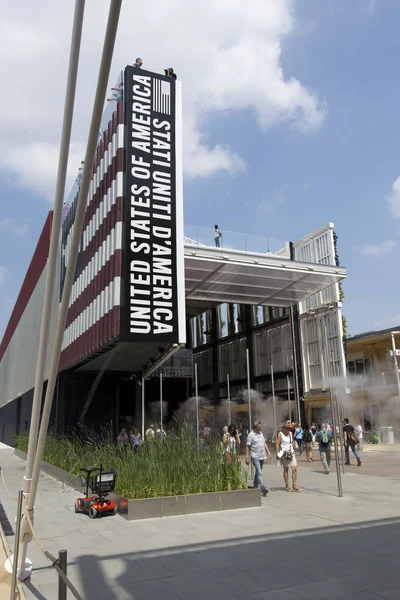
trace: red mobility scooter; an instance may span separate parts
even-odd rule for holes
[[[117,505],[115,501],[105,497],[114,490],[116,478],[116,473],[112,471],[105,472],[101,464],[99,468],[88,466],[79,470],[87,475],[81,477],[81,483],[85,490],[85,497],[77,499],[75,503],[75,513],[82,512],[88,514],[90,518],[100,517],[106,515],[116,514],[117,510]],[[93,495],[89,495],[89,487]]]

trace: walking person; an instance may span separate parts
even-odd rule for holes
[[[276,454],[283,469],[283,475],[287,492],[300,491],[297,485],[297,463],[293,445],[293,437],[290,429],[291,425],[289,421],[286,421],[281,424],[281,430],[278,434],[276,442]],[[292,474],[292,489],[289,484],[289,468],[291,468]]]
[[[343,427],[344,437],[346,465],[350,465],[350,459],[349,452],[350,447],[357,461],[357,465],[361,467],[361,460],[356,450],[356,445],[360,442],[356,434],[353,426],[349,424],[349,419],[345,418]]]
[[[308,425],[306,425],[303,431],[303,445],[306,453],[307,461],[309,462],[313,462],[312,452],[313,436],[311,430]]]
[[[359,440],[359,442],[357,446],[357,451],[359,452],[363,451],[363,428],[360,420],[357,420],[355,430],[357,436]]]
[[[134,451],[138,451],[137,450],[140,445],[141,441],[141,435],[138,431],[138,430],[134,425],[130,430],[129,439],[131,446]]]
[[[298,446],[299,451],[299,455],[301,456],[303,451],[303,430],[299,424],[297,423],[295,428],[294,435],[294,439],[296,442]]]
[[[153,440],[155,439],[155,435],[154,424],[151,424],[149,428],[145,431],[145,439],[148,440]]]
[[[317,428],[314,422],[313,422],[310,431],[311,429],[312,437],[312,443],[315,444],[317,431]]]
[[[240,439],[237,431],[234,425],[230,424],[228,428],[228,432],[223,436],[224,452],[226,456],[228,461],[228,465],[232,464],[232,460],[236,461],[239,450],[240,444]]]
[[[261,492],[264,497],[269,493],[263,481],[262,472],[264,461],[267,457],[271,460],[271,455],[262,431],[262,425],[260,421],[254,421],[252,431],[247,435],[246,450],[246,455],[245,459],[246,465],[249,465],[251,458],[255,471],[254,483],[253,484],[254,488],[261,487]]]
[[[121,449],[126,447],[128,443],[129,439],[125,428],[122,428],[117,438],[117,449]]]
[[[316,435],[316,441],[318,442],[321,461],[323,465],[326,474],[330,474],[331,453],[332,433],[327,428],[327,424],[323,423],[320,430]]]
[[[214,236],[215,246],[218,248],[220,248],[220,238],[222,237],[222,233],[219,228],[218,225],[214,225]]]

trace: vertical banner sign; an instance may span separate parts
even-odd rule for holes
[[[179,320],[180,301],[179,284],[183,284],[183,248],[177,228],[177,211],[182,211],[181,203],[177,203],[176,142],[176,84],[175,79],[128,66],[125,71],[124,95],[125,99],[125,141],[126,155],[125,178],[125,242],[123,315],[121,325],[121,337],[127,341],[174,343],[180,342]],[[181,213],[178,222],[183,222]]]

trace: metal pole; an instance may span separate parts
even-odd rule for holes
[[[16,524],[16,528],[14,545],[14,553],[12,561],[12,575],[11,590],[10,599],[13,600],[17,597],[17,588],[16,590],[17,582],[18,561],[19,547],[18,541],[20,534],[21,529],[22,509],[24,493],[23,490],[19,490],[18,495],[17,507]]]
[[[336,416],[334,394],[331,377],[329,375],[329,385],[331,401],[331,410],[332,416],[333,432],[335,448],[335,460],[337,477],[338,489],[338,493],[339,497],[343,497],[343,492],[341,474],[339,456],[339,444],[336,427]]]
[[[397,353],[395,339],[393,331],[391,334],[392,346],[394,365],[396,377],[398,393],[398,397],[399,407],[400,405],[400,378],[398,364],[397,357]]]
[[[67,550],[60,550],[58,557],[58,563],[60,568],[65,575],[67,575]],[[67,600],[67,587],[65,583],[59,575],[58,582],[58,600]]]
[[[66,88],[64,110],[55,194],[47,269],[39,342],[37,353],[37,358],[33,399],[30,424],[27,456],[23,488],[24,498],[28,498],[31,482],[36,449],[42,400],[45,367],[50,326],[56,269],[58,259],[59,241],[67,169],[74,107],[76,86],[80,51],[85,0],[76,0],[71,40],[70,54]],[[25,564],[26,560],[27,540],[21,551],[21,565]],[[31,534],[28,524],[24,521],[22,532],[24,538]],[[21,567],[20,572],[20,579],[24,575],[25,567]],[[19,544],[20,540],[16,538],[15,543]]]
[[[85,157],[85,163],[77,205],[70,250],[64,283],[64,287],[59,312],[57,328],[53,348],[42,418],[35,457],[30,490],[26,509],[33,519],[33,509],[39,480],[41,463],[47,432],[61,351],[72,286],[81,238],[92,171],[92,167],[96,150],[105,96],[107,89],[122,0],[112,0],[111,2],[100,67]],[[27,536],[24,536],[24,546],[21,559],[20,580],[26,578],[24,559],[26,555]]]
[[[287,376],[287,395],[288,401],[289,419],[292,424],[291,406],[290,389],[290,379],[288,374]]]
[[[250,373],[250,367],[249,354],[249,350],[247,347],[246,351],[247,371],[247,382],[248,404],[249,426],[249,433],[252,429],[252,417],[251,398],[251,394]]]
[[[142,441],[144,441],[145,437],[145,380],[143,377],[142,382],[142,384],[141,405],[142,428]]]
[[[337,395],[335,397],[335,403],[339,433],[339,442],[341,459],[342,471],[344,475],[346,471],[345,468],[344,446],[343,441],[343,412],[342,407],[339,403]]]
[[[274,376],[274,372],[272,364],[271,366],[271,381],[272,391],[273,411],[273,416],[274,430],[273,439],[275,442],[276,438],[277,431],[276,412],[276,406],[275,393]]]
[[[161,436],[162,438],[163,424],[163,380],[162,373],[160,370],[160,420],[161,418],[160,424],[161,432]]]
[[[229,425],[231,422],[231,406],[230,387],[230,381],[229,374],[227,374],[227,385],[228,403],[228,419]]]
[[[338,489],[338,493],[339,497],[343,497],[342,476],[340,468],[338,445],[338,438],[336,430],[336,417],[334,407],[334,398],[330,366],[329,361],[328,335],[327,330],[326,321],[324,324],[324,342],[325,350],[324,355],[326,363],[326,372],[328,376],[329,383],[330,397],[333,431],[334,442],[335,448],[335,458],[336,470]]]
[[[296,342],[294,327],[294,322],[293,305],[290,308],[290,325],[292,337],[293,364],[293,384],[295,397],[295,401],[297,406],[297,421],[301,427],[302,423],[300,405],[300,397],[298,381],[298,367],[297,363]]]
[[[198,384],[198,374],[197,363],[194,364],[195,378],[195,391],[196,411],[196,429],[197,441],[199,444],[199,405]]]

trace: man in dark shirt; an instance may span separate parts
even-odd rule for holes
[[[143,62],[143,60],[139,57],[137,57],[135,62],[133,66],[136,68],[142,68]]]
[[[344,422],[343,430],[344,434],[345,454],[346,460],[345,464],[350,465],[349,449],[351,449],[357,461],[358,466],[361,466],[361,461],[359,456],[355,448],[355,442],[353,436],[355,435],[353,426],[349,424],[349,419],[345,417]]]

